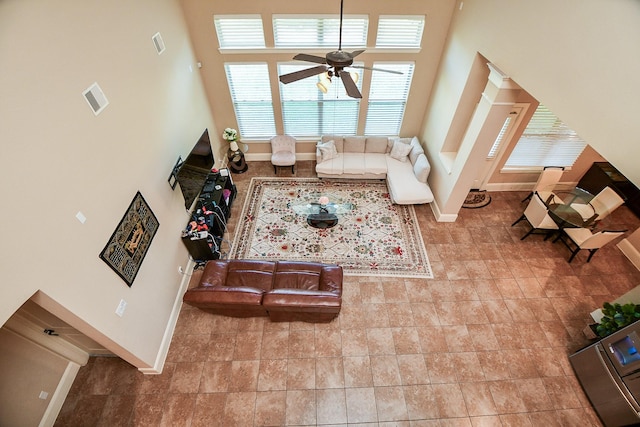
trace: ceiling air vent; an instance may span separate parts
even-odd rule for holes
[[[95,115],[98,115],[109,103],[100,87],[98,83],[94,83],[82,93]]]
[[[152,40],[154,44],[156,50],[159,55],[163,53],[165,49],[165,45],[161,36],[159,32],[152,36]]]

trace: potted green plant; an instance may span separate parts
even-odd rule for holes
[[[633,303],[627,303],[622,305],[618,303],[610,304],[612,303],[605,302],[602,309],[603,317],[597,325],[595,331],[599,337],[605,337],[622,328],[640,319],[640,305]]]

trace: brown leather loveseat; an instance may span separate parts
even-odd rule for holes
[[[213,313],[239,317],[268,316],[273,321],[289,321],[298,320],[312,322],[329,322],[339,314],[341,308],[343,271],[341,266],[309,262],[240,260],[213,260],[206,264],[199,285],[188,290],[182,299],[185,303]]]

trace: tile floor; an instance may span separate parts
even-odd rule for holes
[[[429,206],[416,206],[424,239],[435,276],[433,280],[345,277],[343,309],[338,319],[329,324],[271,323],[265,318],[237,319],[212,315],[184,305],[162,375],[146,376],[119,358],[94,358],[82,368],[58,417],[57,426],[213,426],[346,425],[389,426],[600,426],[572,371],[566,355],[588,343],[582,332],[593,309],[640,284],[640,274],[613,244],[599,251],[588,265],[584,253],[568,264],[569,251],[560,243],[545,242],[539,234],[519,241],[526,229],[524,222],[515,227],[510,226],[524,208],[522,192],[492,193],[492,202],[482,209],[462,209],[456,223],[436,223]],[[233,208],[232,222],[237,222],[251,176],[273,176],[273,169],[268,162],[252,162],[248,173],[234,176],[240,194]],[[640,226],[640,221],[624,206],[606,220],[608,226],[621,226],[632,231]],[[295,176],[313,176],[313,162],[299,162]],[[278,175],[291,176],[283,168]]]

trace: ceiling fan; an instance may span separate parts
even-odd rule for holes
[[[357,98],[363,98],[357,87],[356,83],[349,72],[344,69],[347,67],[374,70],[397,74],[403,73],[393,70],[386,70],[368,67],[352,65],[355,57],[364,52],[364,50],[358,50],[351,52],[342,51],[343,0],[341,0],[340,11],[340,17],[339,40],[338,50],[327,53],[324,58],[319,56],[311,55],[302,53],[295,55],[293,59],[322,64],[318,66],[286,74],[279,76],[279,80],[284,84],[291,83],[309,77],[325,73],[330,82],[331,77],[335,76],[341,79],[345,87],[346,92],[350,97]]]

